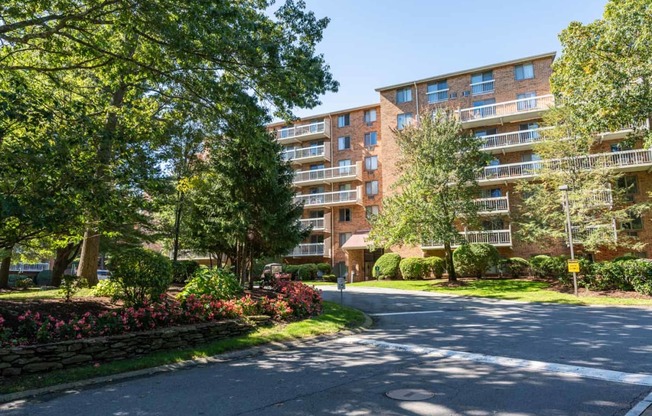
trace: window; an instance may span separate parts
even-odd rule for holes
[[[412,101],[412,91],[410,87],[399,89],[398,88],[396,95],[396,103],[401,103],[408,102]]]
[[[379,206],[375,205],[371,206],[368,206],[365,208],[366,212],[366,219],[368,220],[372,219],[379,214]]]
[[[368,110],[364,112],[364,122],[368,124],[375,122],[377,117],[376,110],[374,109],[370,110]]]
[[[351,221],[351,210],[348,208],[343,208],[339,210],[339,221],[342,222],[347,222]]]
[[[412,120],[412,113],[402,113],[404,114],[399,114],[397,117],[397,128],[398,130],[402,130],[407,125],[411,124]]]
[[[504,230],[505,228],[504,222],[503,219],[493,219],[491,220],[486,220],[482,222],[482,229],[488,231]]]
[[[634,149],[633,148],[631,144],[632,143],[625,142],[621,142],[619,143],[613,144],[610,146],[611,152],[620,152],[630,150]]]
[[[340,249],[352,235],[352,233],[340,233],[339,236],[339,243]]]
[[[482,144],[482,148],[490,148],[499,146],[498,138],[494,137],[497,133],[497,128],[492,128],[483,130],[475,131],[474,136],[480,138],[484,138],[484,143]],[[491,137],[485,137],[489,135]]]
[[[338,116],[338,127],[345,127],[350,125],[350,114],[346,114]]]
[[[522,154],[521,159],[522,162],[526,162],[539,161],[541,160],[541,158],[538,154],[534,153],[525,153],[527,154]]]
[[[344,137],[342,137],[338,138],[338,150],[346,150],[350,149],[350,137],[346,136]]]
[[[486,71],[486,72],[474,74],[471,77],[471,89],[472,95],[477,95],[490,93],[494,92],[494,80],[492,71]]]
[[[378,181],[371,181],[365,183],[367,196],[374,196],[378,194],[379,190],[378,185]]]
[[[515,80],[519,80],[530,79],[534,78],[534,68],[532,63],[525,63],[527,64],[516,65],[514,68]]]
[[[526,123],[519,125],[519,131],[518,136],[521,143],[531,142],[536,140],[540,138],[539,130],[538,132],[539,124],[537,123]]]
[[[518,111],[522,111],[534,109],[537,107],[537,99],[528,99],[536,97],[536,92],[529,92],[527,93],[517,94],[517,109]]]
[[[324,218],[324,211],[322,210],[317,210],[315,211],[310,211],[309,214],[309,218],[315,219],[316,218]]]
[[[340,184],[338,187],[338,191],[350,191],[351,189],[351,185],[350,183],[348,184]]]
[[[377,132],[368,132],[370,133],[365,133],[364,138],[365,147],[371,147],[377,145]]]
[[[352,170],[351,165],[352,167],[351,160],[349,159],[344,159],[346,160],[342,160],[338,161],[338,165],[339,169],[338,168],[337,173],[341,176],[346,176],[352,174]]]
[[[621,228],[624,230],[630,230],[635,231],[644,229],[643,228],[643,221],[641,216],[640,215],[630,214],[630,220],[621,224]]]
[[[321,154],[323,154],[324,150],[323,146],[324,142],[322,141],[314,141],[316,142],[311,142],[308,148],[307,149],[309,153],[310,156],[317,156]]]
[[[637,177],[633,175],[626,175],[618,178],[617,183],[617,189],[622,190],[624,195],[625,200],[629,202],[634,202],[634,197],[638,192],[638,184]]]
[[[499,188],[494,188],[490,189],[482,189],[481,192],[481,198],[495,198],[502,197],[502,190]]]
[[[324,242],[324,236],[320,234],[314,234],[310,236],[310,243],[313,244],[323,244]]]
[[[473,110],[475,118],[482,118],[491,116],[495,115],[496,109],[497,108],[492,104],[496,103],[495,97],[491,99],[479,100],[473,102],[473,107],[480,107]]]
[[[434,103],[443,102],[448,100],[448,93],[449,89],[446,81],[442,81],[428,84],[426,93],[428,97],[428,103]]]
[[[378,157],[376,156],[371,156],[369,157],[365,157],[365,169],[368,171],[372,171],[378,169]]]
[[[311,164],[309,168],[309,178],[312,180],[323,179],[324,177],[324,164]]]

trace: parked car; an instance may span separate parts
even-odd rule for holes
[[[99,269],[98,268],[97,273],[98,280],[104,280],[108,279],[111,275],[111,273],[109,270]]]

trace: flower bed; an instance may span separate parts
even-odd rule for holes
[[[305,318],[320,313],[322,299],[319,291],[301,283],[280,281],[274,287],[277,296],[254,299],[249,296],[231,300],[218,300],[206,295],[199,297],[192,295],[181,303],[162,297],[160,302],[137,308],[125,308],[115,311],[107,311],[95,314],[88,312],[79,317],[64,320],[27,311],[18,317],[18,325],[12,328],[4,327],[4,320],[0,315],[0,347],[40,344],[70,340],[119,335],[174,326],[196,324],[259,315],[266,315],[277,321]]]

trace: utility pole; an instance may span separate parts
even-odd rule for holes
[[[565,212],[566,220],[566,226],[567,230],[568,242],[570,249],[570,253],[571,261],[575,261],[574,253],[574,249],[572,231],[572,226],[570,214],[569,199],[568,195],[569,189],[569,185],[563,185],[558,188],[563,192],[563,204]],[[574,295],[578,297],[577,273],[573,270],[573,277]]]

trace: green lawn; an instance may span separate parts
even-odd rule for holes
[[[584,296],[576,297],[571,294],[562,293],[549,289],[550,285],[544,282],[516,279],[508,279],[502,280],[493,279],[489,280],[467,280],[466,285],[458,287],[447,287],[443,285],[447,280],[392,280],[370,281],[353,283],[351,286],[387,288],[441,293],[466,296],[492,298],[533,302],[541,302],[586,305],[633,305],[652,306],[652,300],[648,299],[623,298],[604,296]],[[324,285],[333,285],[333,283],[317,282],[306,282],[307,284]]]
[[[48,299],[53,299],[62,298],[65,296],[57,289],[44,290],[36,289],[28,289],[21,291],[15,291],[3,293],[0,293],[0,300],[25,300]],[[91,297],[93,289],[87,289],[80,289],[73,297]]]
[[[51,372],[46,374],[22,376],[5,380],[0,386],[0,393],[5,394],[97,377],[181,362],[185,360],[211,356],[229,351],[237,350],[272,342],[279,342],[319,335],[330,334],[361,325],[365,320],[364,316],[360,311],[330,302],[324,302],[324,311],[320,316],[302,321],[260,329],[252,333],[234,338],[218,341],[190,349],[175,351],[164,351],[138,358],[107,363],[101,365],[97,367],[89,366]]]

